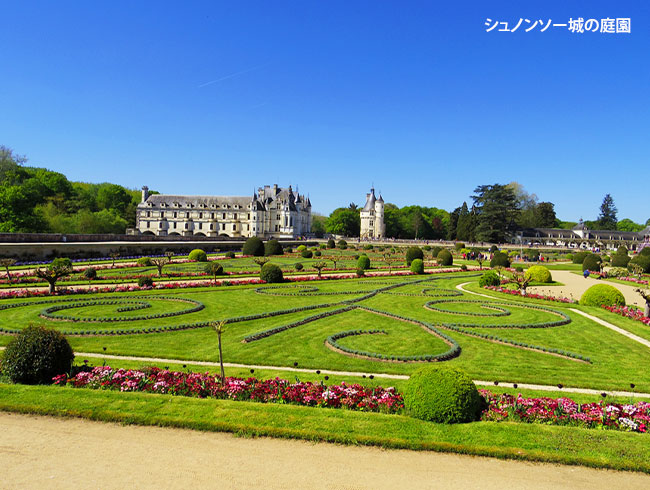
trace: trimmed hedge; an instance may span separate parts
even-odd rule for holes
[[[137,259],[136,263],[140,266],[152,266],[151,258],[149,257],[141,257]]]
[[[348,244],[347,243],[345,240],[339,240],[338,244],[338,248],[341,249],[347,249]]]
[[[510,261],[508,255],[502,252],[496,252],[490,262],[490,267],[510,267]]]
[[[419,247],[415,246],[412,246],[407,249],[406,254],[406,266],[410,266],[412,261],[416,259],[420,259],[423,260],[424,258],[423,252]]]
[[[267,241],[265,245],[265,256],[281,255],[285,254],[282,247],[278,240],[272,239]]]
[[[246,241],[241,252],[245,255],[254,256],[264,256],[265,250],[264,244],[260,238],[256,237],[249,237]]]
[[[359,269],[368,270],[370,267],[370,261],[369,257],[365,255],[361,255],[358,259],[357,264],[357,268]]]
[[[582,264],[584,260],[590,253],[590,252],[581,251],[574,254],[573,254],[572,258],[572,262],[575,264]]]
[[[314,253],[310,250],[305,249],[300,252],[302,257],[305,258],[312,258],[313,254]]]
[[[592,271],[600,271],[600,265],[602,262],[602,258],[598,255],[590,253],[591,254],[586,255],[582,263],[582,270],[585,271],[587,270]]]
[[[206,252],[201,249],[194,249],[189,253],[188,258],[189,260],[199,262],[207,262],[207,256]]]
[[[53,377],[70,372],[74,358],[73,350],[67,340],[60,332],[40,326],[29,326],[23,330],[7,345],[2,362],[2,370],[14,383],[33,384],[50,384]]]
[[[479,282],[479,287],[492,286],[500,286],[500,279],[498,275],[495,271],[487,271],[480,277]]]
[[[478,420],[482,406],[480,395],[471,378],[463,372],[457,369],[445,366],[427,366],[414,372],[409,379],[404,390],[404,399],[405,407],[411,417],[438,423],[460,423]]]
[[[336,246],[336,244],[334,240],[330,238],[327,242],[327,248],[330,249],[334,249]]]
[[[527,269],[526,274],[525,272],[526,277],[530,277],[534,282],[545,283],[552,283],[552,277],[551,273],[547,267],[539,265],[535,265]]]
[[[584,292],[580,300],[580,305],[591,306],[596,306],[600,307],[601,305],[610,306],[625,306],[625,299],[622,293],[616,287],[606,284],[598,284],[593,286],[592,286]]]
[[[650,273],[650,255],[642,253],[647,250],[650,251],[650,247],[646,247],[639,255],[630,260],[628,266],[634,265],[638,265],[642,268],[644,273]]]
[[[424,264],[422,259],[414,259],[411,263],[410,270],[415,274],[424,274]]]
[[[141,287],[153,287],[153,279],[150,277],[140,277],[138,280],[138,286]]]
[[[260,279],[268,283],[279,283],[283,282],[283,275],[282,271],[280,267],[274,264],[266,263],[262,268],[260,274]]]
[[[618,252],[612,256],[612,261],[611,263],[612,267],[619,267],[626,268],[628,265],[631,259],[627,253],[627,251],[623,252]]]
[[[448,250],[444,249],[438,253],[437,257],[437,261],[438,265],[447,266],[449,266],[453,264],[453,256]]]

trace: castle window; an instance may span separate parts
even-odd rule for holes
[[[215,217],[215,213],[211,213],[211,219],[214,219]]]
[[[177,227],[177,222],[173,222],[173,228],[176,229]]]
[[[214,228],[213,224],[210,224],[210,230],[213,230]]]
[[[247,219],[250,220],[251,219],[251,215],[249,212],[248,215]]]
[[[174,212],[173,215],[174,218],[177,218],[178,217],[178,213],[176,212]]]
[[[202,223],[198,223],[198,229],[201,230],[202,228]]]
[[[203,214],[201,211],[199,214],[199,219],[202,219],[203,218]]]
[[[277,214],[276,219],[277,220],[279,221],[281,219],[280,214]]]
[[[147,228],[150,228],[150,222],[147,222]]]
[[[237,213],[234,213],[233,215],[233,219],[235,219],[236,221],[237,217]]]
[[[151,217],[151,212],[149,211],[147,211],[146,215],[147,217]]]
[[[162,210],[160,213],[160,217],[163,218],[164,217],[164,213]]]
[[[370,221],[369,224],[370,227],[373,227],[373,221]]]
[[[223,213],[222,215],[222,219],[224,219],[225,221],[226,217],[226,213]]]

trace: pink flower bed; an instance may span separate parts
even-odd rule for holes
[[[565,303],[579,303],[572,299],[564,297],[557,297],[549,295],[545,295],[533,293],[527,293],[524,297],[535,299]],[[496,292],[508,294],[521,297],[522,295],[520,291],[518,290],[496,286],[484,286],[484,289],[488,289]]]
[[[650,402],[638,402],[634,404],[614,404],[605,402],[580,404],[568,398],[525,398],[520,394],[516,396],[508,394],[494,394],[486,390],[479,390],[481,394],[488,403],[488,408],[482,413],[481,420],[488,421],[505,421],[561,425],[569,425],[587,428],[608,429],[646,433],[650,424]]]
[[[645,316],[642,311],[637,308],[633,307],[625,306],[622,307],[601,305],[601,307],[611,312],[643,323],[646,325],[650,326],[650,318]]]
[[[252,377],[246,379],[227,376],[223,385],[219,377],[208,373],[183,372],[164,370],[154,367],[137,370],[114,369],[108,366],[94,367],[90,372],[82,372],[71,378],[61,375],[54,378],[54,383],[62,386],[66,385],[76,388],[86,388],[166,394],[204,398],[211,398],[268,403],[288,403],[316,407],[345,408],[353,410],[392,413],[400,411],[404,406],[402,397],[394,388],[368,387],[343,382],[337,385],[328,386],[321,383],[303,382],[294,383],[278,378],[263,381]]]

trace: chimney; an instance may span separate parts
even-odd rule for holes
[[[147,186],[143,186],[142,189],[142,202],[145,203],[149,196],[149,189]]]
[[[278,186],[279,185],[275,184],[273,186],[273,195],[277,195],[278,191]]]

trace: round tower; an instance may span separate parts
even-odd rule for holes
[[[379,198],[375,202],[375,238],[385,238],[384,208],[384,201],[381,192]]]

